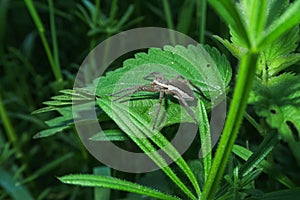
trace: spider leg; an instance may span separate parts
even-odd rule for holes
[[[187,83],[188,83],[197,90],[204,99],[208,101],[212,101],[210,99],[206,97],[201,89],[192,82],[193,81],[188,80],[181,75],[179,75],[175,78],[174,79],[174,80],[183,79],[184,82]]]
[[[134,86],[132,87],[123,89],[117,92],[110,94],[110,96],[117,96],[117,95],[126,91],[128,91],[133,90],[133,91],[142,86]]]
[[[137,92],[141,90],[136,89],[138,90],[134,90],[130,92],[128,92],[120,96],[113,100],[113,101],[117,101],[125,97]]]
[[[160,72],[153,72],[144,77],[145,80],[153,81],[153,77],[154,78],[158,76],[162,76],[164,75]]]
[[[153,92],[158,92],[160,91],[160,87],[153,85],[144,85],[140,86],[137,86],[129,88],[124,89],[115,93],[111,94],[111,96],[117,96],[115,95],[120,94],[126,91],[130,91],[120,96],[113,100],[114,101],[120,100],[121,99],[134,93],[142,91]]]
[[[161,110],[162,102],[164,95],[165,92],[164,91],[160,91],[159,96],[159,104],[157,109],[156,114],[153,125],[153,129],[154,131],[157,122],[160,111]]]
[[[187,103],[184,99],[185,98],[182,98],[181,94],[176,91],[172,92],[177,95],[176,96],[178,97],[179,102],[183,104],[185,108],[191,117],[192,117],[196,124],[198,123],[196,118],[193,112]]]
[[[141,91],[145,91],[149,88],[146,86],[133,86],[135,87],[126,88],[110,95],[111,96],[115,96],[124,92],[126,92],[127,93],[125,93],[113,100],[113,101],[117,101],[125,97],[137,92]],[[130,91],[128,92],[125,91]]]
[[[207,97],[206,97],[202,90],[192,82],[188,80],[188,83],[194,87],[200,94],[205,100],[210,101],[212,101]]]

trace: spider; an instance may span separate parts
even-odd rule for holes
[[[158,118],[160,112],[163,99],[166,94],[173,95],[185,108],[189,114],[197,124],[196,118],[193,112],[189,106],[187,102],[192,102],[197,101],[192,89],[188,86],[190,85],[197,90],[200,94],[205,100],[210,101],[203,93],[200,88],[190,81],[186,79],[180,75],[169,81],[161,72],[153,72],[144,77],[145,80],[153,81],[147,85],[143,85],[126,88],[115,93],[111,94],[111,96],[118,96],[114,101],[120,100],[121,99],[134,93],[142,91],[153,92],[159,92],[159,104],[157,109],[155,118],[154,120],[153,129],[155,129]]]

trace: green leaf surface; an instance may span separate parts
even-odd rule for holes
[[[293,53],[296,49],[298,45],[299,39],[299,26],[296,26],[284,34],[282,35],[276,40],[272,43],[266,46],[264,50],[260,55],[260,59],[261,61],[259,65],[258,66],[258,73],[261,73],[266,67],[267,69],[267,74],[268,76],[272,76],[276,75],[281,71],[286,68],[299,61],[300,59],[300,58],[299,54]]]
[[[204,105],[201,101],[198,102],[199,112],[200,114],[198,115],[199,117],[198,121],[200,122],[199,125],[199,132],[201,144],[201,155],[198,156],[201,156],[203,158],[204,176],[204,180],[206,181],[208,177],[209,172],[211,167],[212,161],[212,146],[211,141],[210,126],[207,115]]]
[[[216,64],[218,70],[221,76],[221,78],[225,86],[228,86],[231,80],[232,76],[232,70],[230,66],[230,64],[225,55],[220,53],[216,48],[208,46],[205,46],[205,49],[209,54],[212,59]]]
[[[261,37],[264,27],[266,19],[266,12],[262,11],[266,10],[267,0],[243,0],[236,3],[236,6],[239,12],[241,20],[245,26],[252,46],[248,46],[244,43],[244,39],[242,38],[237,30],[230,27],[230,32],[232,36],[231,41],[237,45],[242,47],[247,48],[255,47],[257,39]]]
[[[188,48],[181,46],[172,47],[167,45],[164,50],[155,48],[149,49],[148,53],[137,53],[133,59],[128,59],[124,61],[124,67],[118,69],[107,73],[106,76],[100,77],[93,82],[95,86],[91,85],[89,87],[71,90],[62,90],[63,95],[54,96],[52,101],[46,103],[48,107],[40,109],[34,112],[36,114],[55,110],[61,113],[62,116],[53,119],[46,122],[50,128],[39,133],[34,137],[44,137],[49,136],[66,129],[72,124],[71,108],[72,100],[79,102],[79,106],[83,107],[80,103],[81,100],[89,100],[93,99],[94,88],[96,88],[96,97],[109,97],[113,93],[129,87],[150,84],[150,81],[143,78],[151,72],[161,72],[169,79],[175,78],[177,75],[181,75],[192,82],[203,91],[206,97],[217,97],[222,94],[224,87],[229,84],[231,77],[232,71],[229,63],[225,56],[219,53],[217,49],[206,46],[204,48],[200,45],[197,46],[188,46]],[[131,96],[132,102],[129,98],[124,98],[125,102],[128,106],[128,108],[133,109],[143,117],[148,122],[153,122],[158,104],[158,97],[156,93],[141,92]],[[193,122],[193,120],[184,108],[173,98],[168,97],[164,100],[162,106],[162,111],[167,111],[165,115],[159,116],[160,123],[157,127],[168,126],[176,123],[185,122]],[[206,64],[216,67],[221,77],[214,77],[215,72],[208,68]],[[210,109],[210,102],[204,100],[205,108]],[[108,120],[106,116],[100,114],[99,120]],[[195,94],[198,98],[203,100],[203,98],[196,90]],[[197,108],[191,105],[191,109],[196,112]],[[79,109],[84,111],[84,108]]]
[[[97,101],[99,105],[117,124],[151,159],[165,172],[176,185],[192,199],[195,199],[194,195],[191,192],[181,181],[168,166],[164,158],[159,154],[151,143],[148,138],[150,138],[152,142],[162,149],[170,158],[172,158],[188,177],[199,195],[199,186],[192,172],[186,163],[178,152],[162,134],[156,130],[152,130],[152,125],[144,120],[138,113],[130,111],[128,112],[127,108],[124,104],[116,103],[115,102],[113,106],[109,99],[98,99]]]
[[[68,102],[62,101],[58,100],[60,101],[54,101],[56,100],[52,101],[47,101],[42,103],[49,106],[67,106],[72,104],[72,102]]]
[[[243,21],[242,14],[235,5],[233,1],[229,0],[225,0],[221,1],[217,0],[211,0],[207,1],[209,2],[222,18],[229,26],[234,33],[237,39],[241,45],[241,46],[245,47],[249,47],[251,46],[250,42],[250,38],[248,36],[246,25],[245,21]]]
[[[278,74],[279,72],[296,63],[299,62],[300,58],[299,54],[293,53],[296,49],[298,45],[299,39],[299,26],[297,25],[278,36],[274,41],[267,43],[268,42],[263,43],[264,47],[262,51],[259,56],[259,62],[257,68],[257,74],[270,77]],[[288,0],[282,0],[267,1],[265,12],[260,11],[264,8],[255,9],[256,4],[256,0],[248,1],[244,0],[239,2],[237,6],[242,17],[243,22],[248,26],[252,26],[248,23],[253,22],[252,17],[259,16],[254,14],[257,11],[260,13],[267,15],[265,17],[261,17],[261,19],[257,19],[259,23],[263,23],[263,19],[266,18],[265,31],[267,30],[268,26],[276,24],[280,17],[285,13],[288,8],[289,4]],[[231,43],[228,40],[220,38],[218,35],[214,37],[225,46],[236,58],[240,59],[247,51],[246,47],[243,40],[241,40],[240,36],[234,29],[230,27]],[[258,29],[254,26],[253,30],[251,30],[252,34],[258,41],[260,37],[261,38],[258,34]],[[267,72],[263,71],[267,69]],[[256,10],[254,13],[253,9]]]
[[[33,138],[38,138],[47,137],[55,134],[69,128],[73,123],[72,107],[70,106],[67,107],[55,108],[52,109],[58,111],[61,116],[54,118],[45,122],[49,127],[50,128],[41,131],[35,135],[34,136]]]
[[[235,154],[247,162],[244,166],[246,166],[251,163],[255,165],[255,167],[259,168],[260,169],[267,174],[268,174],[273,177],[277,180],[284,185],[289,188],[291,188],[295,187],[295,183],[289,178],[278,170],[274,169],[273,164],[269,162],[266,160],[260,160],[260,162],[252,162],[248,162],[249,158],[253,157],[253,152],[246,148],[242,146],[238,145],[234,145],[233,149],[233,153]],[[259,158],[257,158],[257,161],[259,161]]]
[[[253,171],[254,168],[272,151],[278,142],[279,140],[276,134],[275,134],[271,132],[266,137],[265,135],[264,139],[256,149],[252,155],[248,158],[246,163],[240,168],[240,170],[243,175],[244,176],[248,174],[249,172]]]
[[[97,83],[96,95],[100,97],[104,97],[127,88],[149,84],[151,82],[143,78],[152,72],[160,72],[164,74],[166,78],[171,79],[181,75],[192,82],[203,91],[206,97],[216,98],[223,93],[225,87],[230,81],[232,72],[229,63],[225,57],[219,53],[216,49],[208,47],[204,48],[200,45],[196,46],[188,46],[188,48],[181,46],[172,47],[167,45],[164,50],[158,49],[149,49],[148,54],[144,53],[140,53],[136,54],[134,59],[129,59],[124,62],[124,67],[108,73],[99,79]],[[135,109],[146,121],[150,122],[154,119],[158,102],[158,98],[157,93],[139,92],[131,96],[132,102],[129,97],[123,99],[130,109]],[[174,101],[174,98],[167,98],[162,105],[162,109],[166,109],[166,115],[164,119],[159,119],[164,121],[164,126],[182,122],[192,122],[193,120],[183,107],[179,105],[178,101]],[[203,100],[203,97],[195,91],[195,94],[198,98]],[[207,64],[217,67],[208,70]],[[207,108],[210,106],[208,101],[203,101]],[[218,69],[219,77],[213,70]],[[196,108],[192,106],[191,108],[194,112]]]
[[[147,141],[141,141],[134,134],[151,136],[153,131],[150,127],[153,123],[155,116],[158,100],[157,94],[146,92],[135,93],[129,97],[122,97],[121,101],[117,102],[110,95],[128,88],[150,84],[149,80],[143,78],[150,73],[155,72],[159,72],[164,74],[166,78],[172,79],[180,75],[191,81],[202,90],[204,94],[212,99],[217,98],[224,93],[224,89],[231,79],[231,69],[227,60],[216,49],[208,47],[204,48],[200,45],[196,46],[189,46],[186,48],[182,46],[173,47],[169,46],[164,47],[164,50],[158,49],[149,49],[148,53],[140,53],[136,54],[134,59],[129,59],[124,62],[124,67],[108,73],[104,76],[95,81],[97,86],[96,95],[98,98],[98,104],[117,124],[146,154],[153,147],[143,144]],[[163,126],[184,122],[193,122],[192,118],[182,106],[171,98],[163,100],[162,109],[166,109]],[[156,145],[164,150],[168,156],[172,158],[189,178],[197,192],[198,196],[200,196],[199,186],[188,166],[173,147],[170,149],[163,149],[169,142],[158,132],[159,137],[149,137]],[[179,180],[170,171],[164,172],[188,195],[192,197]],[[161,167],[164,162],[157,156],[149,156]],[[210,169],[210,158],[206,163],[206,169]],[[199,111],[196,107],[192,106],[191,110],[195,113]],[[205,100],[195,91],[196,96],[201,100]],[[207,101],[203,101],[204,105],[208,106]],[[161,122],[161,115],[157,121]]]
[[[241,56],[245,54],[247,51],[246,49],[240,46],[239,46],[234,43],[220,37],[216,35],[213,36],[213,37],[224,45],[231,54],[237,58],[241,58]]]
[[[51,119],[52,120],[45,121],[49,128],[41,131],[34,136],[34,138],[38,138],[51,136],[57,133],[67,129],[74,124],[73,120],[80,115],[80,112],[91,108],[89,103],[84,103],[87,101],[91,101],[91,99],[95,99],[94,95],[93,95],[90,87],[82,89],[76,89],[70,90],[72,89],[61,90],[62,95],[53,96],[52,99],[55,101],[45,102],[48,107],[42,108],[35,111],[31,114],[37,114],[52,111],[57,111],[61,116],[56,117]],[[99,112],[100,121],[107,121],[107,118],[104,112]],[[73,106],[73,101],[78,102],[84,102],[78,106],[81,108]],[[72,113],[74,107],[76,108],[77,114]],[[88,121],[90,119],[84,119]]]
[[[267,13],[267,16],[266,27],[270,26],[272,23],[282,15],[288,6],[289,4],[289,0],[271,0],[273,1],[268,1],[268,8],[269,8],[266,13]]]
[[[269,80],[267,85],[262,84],[257,81],[255,82],[252,94],[251,94],[249,99],[249,103],[255,104],[255,110],[258,115],[262,117],[266,118],[267,123],[273,128],[278,130],[283,140],[287,142],[290,146],[292,151],[298,162],[300,161],[299,153],[300,149],[300,140],[299,142],[300,134],[300,90],[299,75],[286,73],[276,77]]]
[[[49,107],[44,107],[39,109],[32,112],[31,114],[38,114],[47,112],[56,110],[56,108],[51,106],[47,106]]]
[[[95,141],[122,141],[130,139],[120,130],[118,129],[112,129],[110,130],[105,130],[92,136],[90,139],[90,140]]]
[[[300,19],[300,11],[299,13],[300,7],[300,1],[296,1],[292,3],[289,3],[289,5],[281,15],[267,27],[265,33],[262,38],[259,38],[260,40],[258,44],[258,48],[264,48],[266,44],[267,45],[271,44],[281,36],[294,27],[299,25]],[[285,3],[281,3],[282,9],[285,5]],[[269,1],[272,2],[277,2],[275,1]]]
[[[173,200],[175,200],[180,199],[172,196],[150,188],[137,184],[123,180],[111,177],[106,176],[86,175],[80,174],[76,174],[78,175],[67,175],[59,178],[59,180],[63,182],[63,183],[79,185],[83,186],[96,187],[102,187],[131,192],[151,197],[154,197],[158,199]]]

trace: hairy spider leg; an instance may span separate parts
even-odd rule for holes
[[[179,75],[173,80],[183,79],[184,82],[188,83],[197,90],[200,94],[205,100],[210,101],[210,99],[205,96],[202,90],[191,81],[184,78],[183,76]]]
[[[133,90],[131,91],[126,93],[122,95],[115,99],[113,100],[116,101],[117,101],[125,97],[130,95],[141,91],[154,92],[159,92],[160,90],[160,88],[155,85],[150,84],[152,85],[147,85],[137,86],[129,88],[124,89],[113,94],[110,95],[112,96],[116,96],[116,94],[119,94],[126,91]]]
[[[165,92],[164,91],[160,91],[159,96],[159,104],[157,109],[156,114],[153,125],[153,129],[154,131],[157,122],[160,111],[161,110],[162,102]]]
[[[207,97],[206,97],[202,90],[192,82],[188,80],[188,83],[194,87],[200,94],[205,100],[210,101],[212,101]]]
[[[153,81],[153,78],[156,78],[157,76],[158,75],[162,77],[163,77],[163,74],[160,72],[153,72],[144,77],[145,80],[148,80]]]
[[[163,73],[159,72],[153,72],[144,77],[145,80],[148,80],[153,82],[155,80],[161,83],[164,83],[165,84],[169,82],[169,80],[164,77]]]
[[[110,96],[115,96],[126,91],[133,90],[134,90],[140,87],[141,86],[134,86],[132,87],[123,89],[117,92],[110,94]]]
[[[116,101],[124,97],[134,93],[135,93],[137,89],[138,91],[141,86],[133,86],[135,87],[126,88],[114,93],[110,94],[110,96],[117,96],[117,95],[127,91],[131,91],[129,92],[128,92],[122,95],[115,99],[113,100]]]
[[[196,118],[193,112],[190,108],[189,106],[182,96],[178,91],[168,91],[170,92],[166,92],[166,94],[176,94],[174,95],[178,96],[178,98],[179,102],[183,104],[185,108],[191,117],[192,117],[196,124],[198,123]]]

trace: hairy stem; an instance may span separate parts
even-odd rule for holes
[[[206,185],[205,185],[202,198],[205,199],[213,199],[214,196],[222,178],[226,167],[227,162],[234,144],[235,140],[237,136],[240,125],[242,121],[245,110],[247,104],[247,100],[252,84],[255,74],[256,64],[258,57],[258,53],[249,51],[242,59],[240,65],[240,70],[237,77],[237,80],[234,92],[233,100],[232,100],[228,116],[226,120],[224,130],[222,135],[220,141],[213,163]]]

